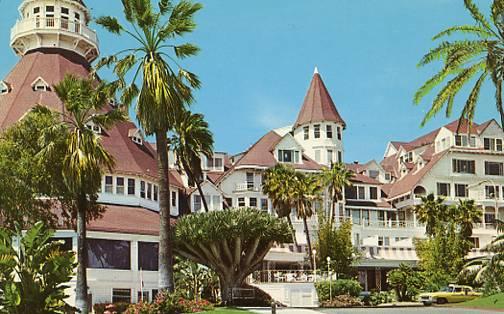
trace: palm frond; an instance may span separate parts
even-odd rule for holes
[[[120,34],[123,29],[116,17],[104,16],[103,16],[98,18],[95,21],[96,24],[100,25],[106,29],[108,31],[115,34]]]
[[[466,118],[471,124],[473,120],[475,112],[476,104],[478,100],[481,88],[482,85],[486,78],[488,73],[485,70],[478,79],[475,84],[468,98],[461,114],[461,118]]]
[[[492,37],[494,34],[490,32],[486,29],[480,26],[468,25],[464,25],[460,26],[457,26],[451,27],[439,33],[433,37],[433,40],[436,40],[442,37],[452,35],[453,33],[472,34],[477,36],[481,38],[485,38]]]
[[[475,21],[486,29],[490,31],[491,31],[491,27],[489,22],[488,22],[483,14],[479,11],[478,7],[474,4],[472,0],[464,0],[465,7],[468,9],[471,15]]]
[[[198,54],[200,50],[196,45],[190,43],[186,43],[186,44],[179,45],[174,47],[174,50],[177,57],[182,59],[187,57],[194,56]]]

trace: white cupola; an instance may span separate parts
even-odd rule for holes
[[[49,48],[54,48],[72,51],[82,56],[90,63],[97,58],[99,54],[98,41],[96,32],[88,27],[90,16],[88,8],[85,6],[82,0],[24,0],[19,8],[20,17],[11,31],[11,46],[17,55],[22,56],[34,49]]]

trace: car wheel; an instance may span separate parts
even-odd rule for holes
[[[423,302],[423,305],[426,306],[430,306],[433,304],[430,302]]]
[[[437,300],[437,304],[444,304],[448,303],[446,299],[444,298],[440,298],[438,299]]]

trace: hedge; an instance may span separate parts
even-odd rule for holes
[[[330,287],[332,291],[332,296],[345,295],[349,295],[357,298],[362,290],[362,288],[358,281],[350,279],[340,279],[338,280],[334,280],[331,282],[326,280],[324,281],[320,281],[315,283],[315,287],[318,295],[319,302],[323,302],[330,299]]]

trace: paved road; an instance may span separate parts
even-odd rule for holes
[[[360,314],[364,313],[383,314],[456,314],[487,314],[491,313],[496,314],[496,311],[486,311],[466,309],[449,308],[431,307],[417,307],[415,308],[376,308],[360,309],[356,308],[348,309],[316,309],[318,310],[300,309],[284,308],[276,310],[278,314]],[[260,309],[249,309],[251,312],[259,314],[267,314],[271,313],[271,309],[262,308]]]
[[[431,307],[419,307],[415,308],[386,308],[378,309],[380,308],[366,309],[331,309],[333,310],[325,309],[318,311],[327,314],[359,314],[363,313],[384,314],[394,313],[401,314],[461,314],[482,314],[491,313],[495,314],[497,312],[491,311],[486,311],[466,309],[449,308]]]

